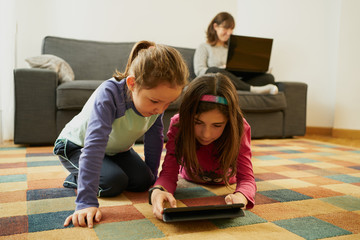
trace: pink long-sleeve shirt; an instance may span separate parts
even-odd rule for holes
[[[219,167],[220,166],[218,159],[214,153],[215,149],[214,143],[204,146],[200,146],[197,151],[197,158],[203,170],[203,174],[195,179],[190,179],[186,172],[185,168],[180,168],[180,167],[175,156],[175,139],[179,129],[175,125],[179,120],[179,114],[172,117],[168,133],[167,132],[168,140],[166,147],[166,154],[159,177],[154,185],[161,185],[170,193],[174,194],[177,186],[178,174],[183,178],[190,181],[194,181],[198,183],[224,184]],[[230,184],[236,183],[236,187],[235,192],[241,192],[248,200],[247,209],[253,208],[255,202],[254,199],[256,191],[256,186],[251,159],[251,133],[250,126],[244,118],[244,132],[239,150],[239,154],[237,158],[237,168],[236,175],[229,179]]]

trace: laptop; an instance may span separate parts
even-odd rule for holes
[[[244,206],[244,204],[231,204],[229,205],[214,205],[200,206],[188,207],[168,208],[164,208],[163,215],[163,221],[166,222],[188,221],[201,220],[211,219],[228,218],[233,218],[245,216],[244,212],[242,209]]]
[[[231,35],[228,41],[228,53],[226,66],[226,70],[236,72],[236,71],[245,72],[267,72],[269,68],[269,64],[272,50],[273,39],[267,38],[252,37],[248,36]]]

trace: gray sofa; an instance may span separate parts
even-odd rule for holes
[[[59,84],[58,74],[54,71],[40,68],[23,68],[14,70],[15,94],[15,131],[14,142],[18,144],[41,145],[52,144],[66,123],[79,113],[85,103],[94,90],[105,80],[111,78],[115,69],[123,71],[134,42],[103,42],[80,40],[48,36],[43,39],[41,54],[52,54],[65,60],[71,66],[76,80]],[[238,91],[240,106],[252,130],[252,138],[281,138],[305,135],[306,125],[306,110],[307,84],[299,82],[277,82],[280,92],[275,95],[268,95],[254,94],[242,91]],[[190,81],[195,78],[193,67],[193,57],[195,49],[175,47],[183,56],[188,65],[190,72]],[[180,102],[176,102],[169,106],[164,115],[164,137],[168,128],[170,119],[178,110]]]

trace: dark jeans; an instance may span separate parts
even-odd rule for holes
[[[155,177],[140,156],[131,148],[129,151],[119,153],[113,156],[105,155],[103,161],[100,175],[98,197],[112,197],[120,194],[125,190],[136,192],[142,192],[147,190],[155,181]],[[79,170],[79,160],[81,153],[81,147],[68,140],[58,140],[55,145],[54,150],[54,154],[58,155],[62,164],[71,174],[64,180],[64,187],[73,188],[77,188],[77,182]]]
[[[208,73],[221,73],[229,77],[232,82],[237,90],[250,91],[250,86],[263,86],[269,84],[275,84],[275,80],[273,75],[268,73],[245,72],[231,72],[224,69],[219,68],[215,67],[211,67],[205,72]]]

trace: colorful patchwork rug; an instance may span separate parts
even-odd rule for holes
[[[284,139],[280,140],[253,140],[252,145],[254,170],[257,183],[256,206],[251,210],[245,210],[245,217],[200,221],[165,223],[153,217],[151,206],[147,202],[147,193],[136,193],[126,192],[117,197],[99,199],[104,219],[92,229],[85,228],[63,227],[64,219],[74,211],[76,191],[62,187],[63,181],[67,174],[56,157],[52,155],[52,147],[20,147],[0,148],[0,239],[124,239],[128,240],[147,239],[215,239],[219,240],[236,239],[360,239],[360,150],[352,148],[303,139]],[[178,200],[178,206],[188,206],[224,204],[224,196],[233,190],[221,186],[199,185],[180,179],[175,196]],[[136,145],[134,149],[141,154],[143,150],[142,145]]]

